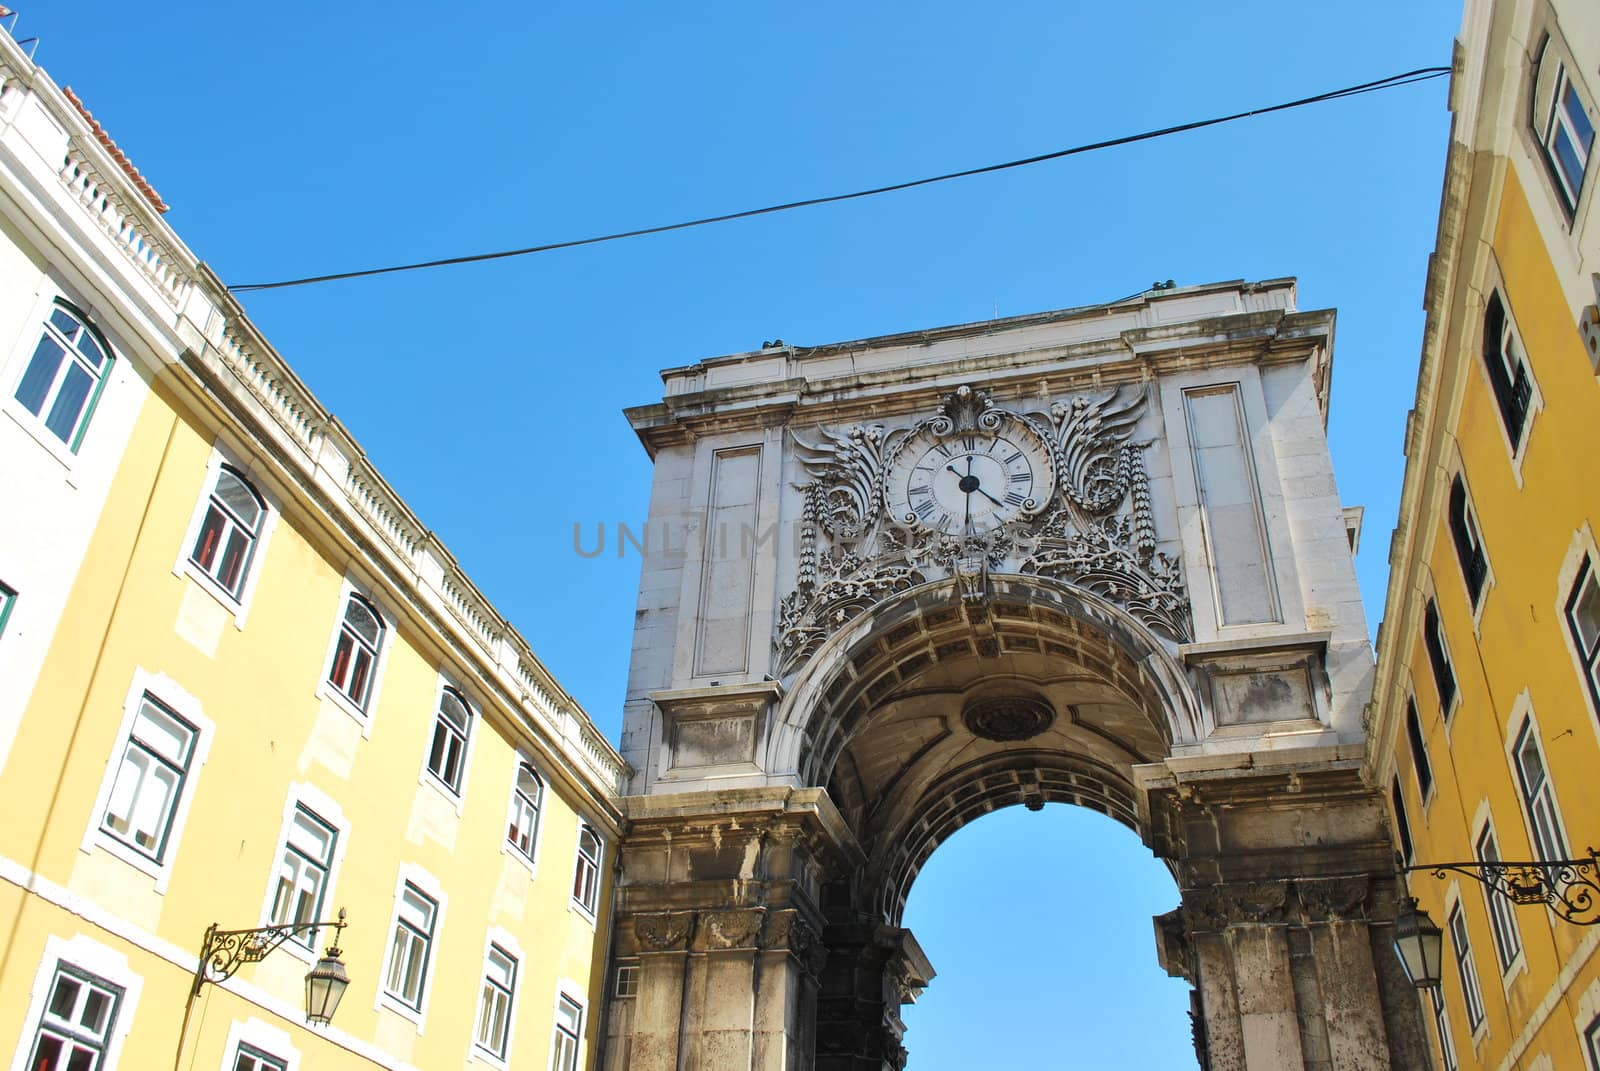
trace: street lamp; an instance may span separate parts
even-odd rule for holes
[[[1395,923],[1394,945],[1402,966],[1413,985],[1419,989],[1439,986],[1441,981],[1443,934],[1424,912],[1418,911],[1415,898],[1408,898]]]
[[[290,938],[308,935],[314,943],[318,931],[326,926],[334,929],[333,942],[305,977],[306,1018],[309,1024],[328,1025],[350,981],[338,946],[347,913],[341,908],[334,922],[300,922],[237,930],[222,930],[214,923],[206,929],[199,960],[188,996],[177,1046],[174,1068],[179,1069],[187,1030],[195,1001],[206,982],[222,982],[232,976],[243,964],[258,962]]]

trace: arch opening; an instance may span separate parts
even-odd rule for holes
[[[944,841],[917,881],[904,919],[939,974],[934,983],[901,1010],[908,1071],[974,1066],[1195,1067],[1189,984],[1162,971],[1152,947],[1151,917],[1172,909],[1181,895],[1170,873],[1124,830],[1081,807],[1047,806],[1035,814],[1014,806],[976,819]],[[1034,910],[1016,910],[1025,897]]]

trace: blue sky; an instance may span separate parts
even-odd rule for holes
[[[170,203],[169,222],[227,282],[242,283],[571,238],[919,177],[1283,100],[1450,60],[1456,2],[1016,4],[685,4],[159,3],[96,3],[23,5],[19,36],[42,35],[38,58],[60,84],[71,84]],[[250,314],[603,728],[618,731],[639,560],[575,555],[572,526],[643,519],[650,468],[619,410],[659,397],[658,369],[776,339],[810,344],[1116,299],[1170,277],[1181,284],[1298,275],[1301,308],[1339,308],[1330,442],[1344,502],[1369,508],[1359,568],[1371,626],[1377,627],[1402,466],[1401,435],[1414,387],[1426,256],[1431,251],[1448,126],[1444,82],[1438,81],[1054,163],[865,201],[521,260],[246,296]],[[971,1045],[1006,1037],[1002,1066],[1103,1067],[1109,1060],[1058,1048],[1051,1009],[1090,1008],[1081,1036],[1137,1066],[1187,1066],[1184,991],[1155,968],[1148,916],[1177,900],[1164,871],[1126,830],[1054,808],[990,817],[957,836],[923,872],[908,918],[943,975],[910,1017],[913,1069],[972,1067]],[[1060,924],[1001,935],[971,920],[1044,914]],[[1105,916],[1107,887],[1139,917]],[[1126,960],[1133,975],[1106,980],[1105,964]]]

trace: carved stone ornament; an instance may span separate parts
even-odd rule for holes
[[[962,715],[963,721],[967,728],[980,738],[1005,742],[1028,740],[1046,731],[1054,722],[1055,712],[1048,702],[1029,696],[1007,696],[978,699],[967,706]]]
[[[755,947],[757,934],[761,931],[766,909],[750,909],[705,911],[701,913],[695,937],[696,948],[706,950],[750,949]]]
[[[694,917],[691,912],[634,915],[633,924],[636,937],[642,951],[657,952],[683,950],[687,948]]]
[[[1284,881],[1230,882],[1183,893],[1183,910],[1189,932],[1220,932],[1231,925],[1279,923],[1287,921],[1289,885]]]
[[[819,974],[827,959],[827,950],[816,931],[793,909],[770,912],[767,916],[765,929],[761,941],[763,948],[775,950],[786,950],[794,956],[804,971],[813,976]]]
[[[1370,889],[1370,880],[1364,875],[1316,879],[1305,878],[1296,880],[1295,889],[1307,922],[1358,919],[1365,917],[1366,904]]]
[[[988,573],[1034,574],[1081,586],[1121,606],[1143,623],[1179,643],[1191,638],[1188,598],[1177,561],[1159,553],[1143,454],[1149,443],[1132,441],[1133,432],[1148,403],[1144,385],[1126,385],[1109,391],[1057,401],[1044,412],[1020,412],[1001,407],[984,391],[964,386],[947,396],[936,414],[898,429],[875,424],[792,434],[805,472],[796,587],[782,600],[774,642],[781,674],[791,675],[831,636],[859,615],[894,595],[935,579],[956,578],[963,601],[980,606],[986,597]]]

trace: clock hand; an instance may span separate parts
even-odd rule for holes
[[[979,487],[974,489],[997,506],[1004,508],[1004,504],[986,491]]]
[[[953,463],[947,463],[946,469],[959,477],[963,475],[961,472],[954,467]]]

